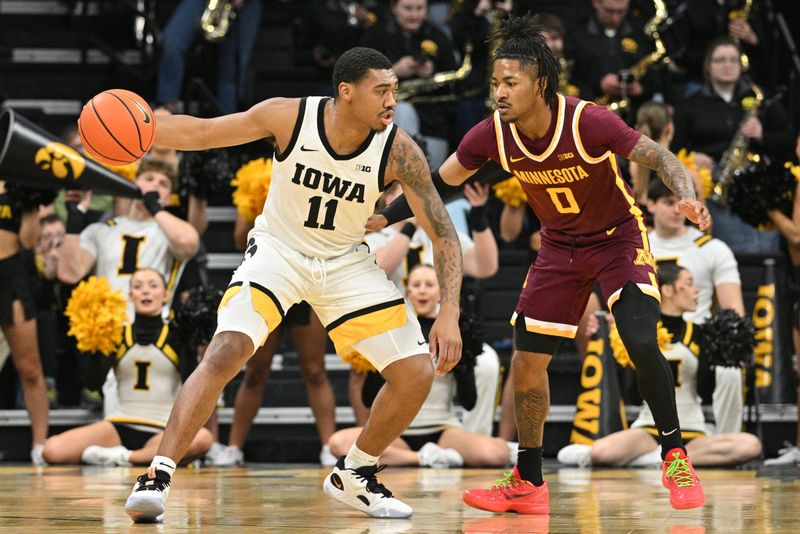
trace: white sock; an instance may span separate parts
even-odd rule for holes
[[[127,463],[131,463],[130,460],[130,456],[131,458],[132,451],[126,448],[122,454],[122,459]]]
[[[345,468],[350,469],[356,469],[360,467],[376,465],[379,457],[370,455],[359,449],[354,442],[344,460]]]
[[[176,468],[176,463],[171,459],[167,457],[163,456],[155,456],[152,461],[150,467],[156,470],[161,470],[169,474],[171,478],[173,476]]]

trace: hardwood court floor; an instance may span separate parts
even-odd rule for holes
[[[543,516],[496,515],[468,508],[459,497],[463,489],[491,484],[499,471],[489,470],[388,469],[380,480],[416,510],[411,520],[372,519],[328,499],[321,491],[321,481],[328,470],[262,464],[243,469],[183,469],[178,472],[169,500],[164,525],[133,525],[121,506],[141,468],[52,467],[0,466],[0,533],[130,532],[135,534],[157,532],[232,532],[441,533],[603,533],[650,532],[684,534],[747,532],[751,534],[800,532],[800,485],[797,468],[758,475],[757,471],[701,470],[708,503],[702,509],[675,511],[670,507],[657,470],[610,470],[550,469],[546,475],[551,491],[551,515]]]

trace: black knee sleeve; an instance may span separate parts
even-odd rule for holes
[[[563,339],[562,337],[549,335],[528,331],[525,325],[525,319],[523,315],[518,314],[514,325],[514,349],[520,351],[553,355],[559,347]]]

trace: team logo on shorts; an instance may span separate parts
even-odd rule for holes
[[[634,261],[635,265],[645,266],[649,266],[655,270],[656,266],[654,257],[650,251],[640,248],[636,248],[637,256]]]

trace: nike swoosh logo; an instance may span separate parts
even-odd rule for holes
[[[511,157],[510,160],[511,163],[515,163],[523,160],[527,158],[525,156],[517,158]]]
[[[303,145],[302,144],[300,148],[302,152],[303,151],[308,151],[306,152],[314,151],[318,151],[318,149],[313,149],[307,148]]]
[[[423,341],[419,341],[416,343],[420,346],[424,345],[426,343],[423,339]]]
[[[508,499],[509,498],[513,499],[526,497],[534,494],[534,492],[526,492],[528,493],[524,493],[518,494],[508,495]]]
[[[610,236],[615,231],[617,227],[616,226],[611,229],[606,231],[607,236]]]
[[[674,429],[668,432],[662,432],[662,436],[667,436],[672,434],[678,429]]]
[[[133,104],[140,110],[143,116],[145,124],[149,124],[151,121],[149,114],[147,112],[139,103],[132,99],[130,99]]]

